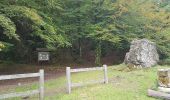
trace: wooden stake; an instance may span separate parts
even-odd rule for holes
[[[67,91],[70,95],[71,91],[71,76],[70,67],[67,67],[66,70],[67,83]]]
[[[41,69],[39,72],[40,73],[40,77],[39,81],[40,83],[39,82],[40,86],[39,88],[40,90],[40,100],[44,100],[44,70]]]
[[[106,85],[108,82],[107,69],[107,65],[103,65],[104,69],[104,81]]]

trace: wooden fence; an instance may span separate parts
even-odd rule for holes
[[[0,77],[0,81],[4,80],[17,79],[24,78],[28,78],[39,77],[39,89],[30,91],[22,92],[12,93],[0,95],[0,99],[4,99],[16,97],[23,97],[32,95],[37,94],[39,94],[39,98],[40,100],[44,100],[44,70],[41,70],[37,73],[33,73],[23,74],[9,75],[1,75]]]
[[[67,91],[70,95],[71,91],[71,87],[76,87],[85,85],[82,83],[71,83],[71,73],[79,72],[92,71],[99,70],[103,70],[104,72],[104,80],[96,81],[95,80],[90,82],[87,82],[86,85],[89,84],[102,83],[106,83],[107,85],[108,81],[107,70],[107,65],[103,65],[103,67],[99,67],[89,68],[84,68],[74,69],[70,69],[70,67],[67,67],[66,70],[67,84]]]

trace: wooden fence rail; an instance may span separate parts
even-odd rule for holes
[[[0,99],[4,99],[16,97],[21,97],[30,96],[35,94],[39,94],[39,98],[40,100],[44,100],[44,70],[41,70],[37,73],[33,73],[23,74],[9,75],[1,75],[0,77],[0,81],[3,80],[17,79],[22,78],[28,78],[39,77],[39,89],[30,91],[22,92],[13,93],[5,94],[0,95]]]
[[[86,68],[72,69],[69,67],[66,68],[66,72],[67,82],[67,91],[70,95],[71,91],[71,87],[76,87],[83,86],[88,84],[103,83],[107,84],[108,82],[107,69],[107,65],[103,65],[103,67],[98,67],[90,68]],[[96,70],[103,70],[104,72],[104,80],[97,81],[95,80],[85,83],[87,84],[79,83],[71,83],[71,73],[80,72],[91,71],[95,71]]]

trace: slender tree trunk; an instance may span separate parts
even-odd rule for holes
[[[79,52],[79,57],[81,61],[82,59],[82,40],[81,36],[82,38],[81,33],[82,32],[81,25],[82,27],[81,21],[81,17],[79,16],[77,16],[77,22],[78,26],[77,30],[78,34],[80,37],[78,38]],[[77,1],[77,4],[80,9],[81,6],[81,1]],[[80,13],[80,10],[77,12]]]
[[[79,56],[81,60],[82,58],[82,51],[81,40],[79,38]]]
[[[95,64],[98,66],[102,65],[101,64],[101,41],[99,41],[96,46],[95,55]]]

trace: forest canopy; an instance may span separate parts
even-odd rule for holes
[[[29,62],[31,59],[36,60],[36,53],[35,55],[36,48],[46,48],[50,49],[54,51],[53,56],[55,58],[54,62],[56,62],[67,58],[72,60],[75,62],[80,62],[91,61],[99,66],[102,62],[102,58],[107,58],[108,55],[116,56],[117,62],[122,61],[126,52],[128,51],[131,41],[135,39],[142,38],[146,38],[154,42],[156,42],[160,56],[161,60],[165,61],[170,59],[170,4],[169,0],[1,0],[0,3],[0,59],[9,61],[10,60],[17,62]]]

